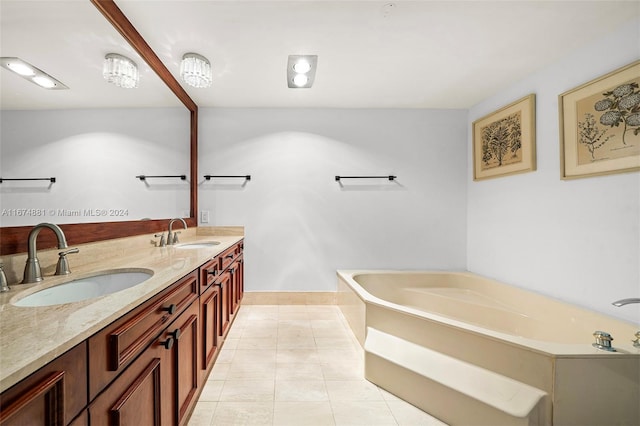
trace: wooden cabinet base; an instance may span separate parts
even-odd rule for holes
[[[83,342],[3,393],[0,399],[0,425],[45,425],[64,426],[80,413],[87,403],[87,355],[86,342]]]
[[[118,377],[88,408],[92,426],[148,425],[153,426],[170,425],[174,424],[173,412],[175,412],[171,389],[171,366],[169,352],[159,339],[155,342]]]

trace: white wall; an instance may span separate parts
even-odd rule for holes
[[[134,177],[138,175],[189,175],[189,112],[183,108],[151,108],[147,109],[103,109],[69,110],[1,111],[0,177],[12,178],[56,177],[57,182],[5,182],[0,185],[0,226],[32,225],[44,221],[63,223],[138,220],[144,218],[166,218],[180,216],[189,211],[189,183],[178,179],[161,179],[149,180],[147,185]]]
[[[639,35],[640,22],[635,21],[610,36],[546,68],[475,106],[469,110],[468,127],[475,120],[530,93],[535,93],[537,98],[537,152],[538,170],[530,173],[476,182],[472,182],[471,131],[468,136],[468,211],[467,220],[468,238],[467,261],[469,270],[621,318],[640,322],[640,305],[630,305],[620,308],[611,306],[612,301],[622,298],[640,296],[640,176],[638,172],[564,181],[560,180],[558,95],[640,58]]]
[[[199,209],[211,211],[213,225],[245,225],[246,286],[248,291],[333,291],[336,287],[335,270],[341,268],[426,268],[465,269],[466,161],[466,111],[454,110],[232,109],[209,109],[199,111],[199,174],[250,174],[252,179],[242,187],[242,180],[201,181],[199,188]],[[366,181],[345,181],[342,187],[333,179],[337,175],[398,175],[397,183],[382,180]]]

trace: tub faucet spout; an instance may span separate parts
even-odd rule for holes
[[[31,230],[28,237],[28,256],[26,262],[22,284],[39,282],[42,281],[41,269],[37,255],[36,240],[39,233],[42,229],[47,228],[51,229],[55,233],[59,249],[64,249],[68,248],[65,236],[61,228],[55,224],[49,223],[40,223]]]
[[[625,298],[627,299],[623,299],[613,302],[612,304],[617,307],[620,307],[629,304],[636,303],[640,303],[640,298]]]

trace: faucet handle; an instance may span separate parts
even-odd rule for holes
[[[178,234],[182,233],[179,231],[174,231],[173,235],[172,244],[176,244],[179,243]]]
[[[7,279],[3,268],[4,266],[1,262],[0,264],[0,292],[5,292],[10,290],[10,288],[8,285]]]
[[[633,342],[633,347],[640,348],[640,331],[637,331],[635,334],[636,339],[631,341]]]
[[[66,255],[80,252],[78,248],[74,248],[65,251],[59,252],[59,257],[56,269],[55,275],[66,275],[71,273],[69,268],[69,264]]]
[[[159,237],[161,238],[159,243],[157,246],[161,247],[165,247],[166,246],[166,242],[165,238],[164,233],[159,233],[161,234],[154,234],[154,237]]]

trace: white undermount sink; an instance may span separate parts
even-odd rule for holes
[[[153,276],[153,271],[140,269],[134,270],[129,269],[105,272],[86,278],[78,279],[42,290],[25,297],[13,303],[13,305],[23,307],[34,307],[55,305],[76,302],[107,295],[130,288],[142,283]]]
[[[184,243],[175,245],[174,247],[176,248],[185,249],[194,249],[209,248],[220,244],[220,242],[216,241],[204,241],[202,242]]]

